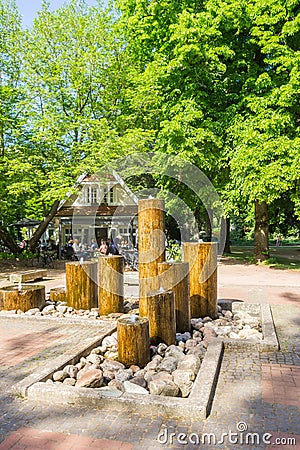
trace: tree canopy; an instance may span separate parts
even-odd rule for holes
[[[63,198],[83,171],[93,172],[105,164],[133,151],[154,151],[179,157],[198,166],[212,182],[222,199],[227,217],[242,215],[255,223],[256,259],[268,257],[268,221],[280,227],[282,222],[272,220],[275,210],[288,211],[300,217],[299,184],[299,80],[300,24],[298,3],[294,1],[272,0],[214,0],[196,1],[117,0],[113,8],[88,7],[84,0],[72,0],[52,13],[45,2],[31,28],[23,31],[14,1],[0,0],[1,53],[0,60],[0,131],[1,165],[0,179],[2,224],[6,225],[23,215],[46,220],[44,228],[55,212],[59,200]],[[187,201],[202,224],[205,210],[199,199],[187,192],[186,187],[157,176],[157,184],[161,187],[168,182],[168,188]]]

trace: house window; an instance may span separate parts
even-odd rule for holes
[[[104,190],[103,203],[107,205],[110,205],[114,203],[114,192],[113,188],[109,189],[108,187],[104,187]]]
[[[87,203],[90,204],[97,204],[97,193],[98,191],[96,187],[88,187],[87,190]]]

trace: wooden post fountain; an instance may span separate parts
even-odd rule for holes
[[[58,287],[56,288],[51,288],[50,291],[50,300],[54,302],[65,302],[66,300],[66,291],[64,287]]]
[[[89,309],[98,307],[97,294],[97,263],[91,261],[81,262],[77,261],[66,263],[66,298],[68,306],[72,307],[77,310],[82,309]]]
[[[172,263],[168,262],[158,263],[159,282],[159,286],[166,290],[172,290],[174,293],[176,320],[176,332],[183,333],[191,329],[190,295],[189,272],[189,263],[177,262]]]
[[[149,331],[151,344],[156,345],[162,342],[168,345],[168,346],[176,343],[176,329],[175,306],[174,294],[173,291],[164,291],[163,288],[149,293],[146,299],[147,307],[147,311],[146,315],[149,320]]]
[[[149,322],[147,318],[142,318],[133,314],[127,317],[119,319],[117,323],[118,345],[118,360],[126,366],[137,365],[140,367],[144,367],[150,360],[149,326]]]
[[[191,313],[191,317],[195,318],[208,316],[214,319],[218,317],[217,304],[217,249],[218,243],[182,243],[184,261],[189,263],[190,267],[190,291]]]
[[[139,256],[139,311],[141,317],[147,317],[147,293],[158,288],[158,263],[165,262],[165,220],[164,201],[160,199],[145,199],[138,202],[138,234]]]
[[[9,310],[16,310],[20,309],[24,312],[30,309],[35,308],[41,308],[45,302],[45,286],[39,285],[34,285],[26,284],[26,285],[19,283],[19,285],[4,287],[0,289],[0,309]]]
[[[98,262],[99,267],[98,276],[98,281],[99,285],[98,292],[99,314],[102,315],[106,315],[112,313],[120,313],[124,312],[124,257],[119,255],[112,255],[110,256],[105,256],[99,257]]]

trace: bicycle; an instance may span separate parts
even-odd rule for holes
[[[41,263],[42,267],[52,268],[53,270],[54,266],[54,261],[55,259],[53,254],[45,250],[43,251],[42,251],[40,255],[41,259]]]

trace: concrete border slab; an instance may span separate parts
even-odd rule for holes
[[[126,414],[132,412],[148,415],[164,414],[170,417],[185,418],[189,416],[199,420],[205,419],[209,413],[217,381],[223,353],[223,343],[215,339],[210,343],[194,384],[193,388],[188,398],[168,397],[164,396],[152,395],[131,394],[114,390],[104,390],[96,388],[79,388],[41,382],[52,376],[53,370],[42,380],[27,387],[26,391],[28,399],[41,402],[65,404],[73,404],[102,409],[111,409],[117,411],[122,411]]]

